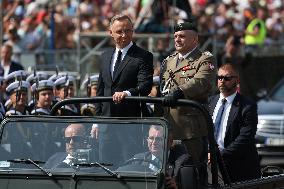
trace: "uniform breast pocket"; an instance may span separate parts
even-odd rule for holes
[[[186,83],[187,82],[192,78],[194,77],[195,72],[189,71],[185,72],[182,72],[179,77],[179,83],[182,84]]]

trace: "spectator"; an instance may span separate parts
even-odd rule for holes
[[[220,94],[210,97],[210,110],[214,124],[214,134],[223,160],[229,174],[229,176],[232,182],[236,182],[259,178],[261,176],[259,160],[255,143],[255,136],[257,128],[257,105],[253,102],[237,92],[237,87],[239,83],[239,73],[237,67],[235,64],[228,63],[221,66],[218,71],[218,86]]]
[[[11,60],[12,56],[13,50],[12,46],[8,45],[9,44],[4,44],[1,48],[1,63],[0,72],[0,76],[4,76],[4,78],[9,74],[15,71],[22,70],[24,70],[23,66],[18,63],[15,62]]]
[[[263,45],[266,38],[266,27],[264,21],[265,17],[264,16],[264,9],[259,8],[258,10],[257,8],[257,14],[255,18],[253,11],[249,9],[247,9],[248,13],[249,23],[245,31],[245,35],[244,40],[247,50],[247,52],[251,52],[251,51],[256,49],[254,48],[260,47]]]

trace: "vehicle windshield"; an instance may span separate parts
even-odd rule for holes
[[[3,121],[1,126],[0,147],[0,171],[9,170],[17,171],[26,170],[38,170],[38,168],[29,161],[31,160],[44,169],[53,173],[60,172],[78,172],[95,173],[111,175],[117,172],[128,174],[154,174],[161,170],[165,158],[166,140],[166,130],[164,124],[156,121],[126,120],[113,120],[83,119],[63,120],[39,118],[33,117],[19,121],[17,118]]]
[[[278,85],[280,86],[271,94],[271,98],[276,100],[283,101],[284,101],[284,86],[284,82],[282,82],[283,84],[282,85]]]

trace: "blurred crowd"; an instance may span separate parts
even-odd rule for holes
[[[248,26],[256,17],[263,22],[264,38],[261,42],[261,45],[267,45],[279,43],[284,40],[283,27],[284,29],[284,4],[282,0],[186,0],[182,1],[178,0],[4,0],[2,2],[3,26],[3,43],[9,43],[13,48],[13,55],[12,59],[16,62],[20,62],[20,56],[22,52],[40,53],[48,49],[75,49],[78,45],[79,33],[90,33],[100,31],[107,31],[110,19],[113,15],[120,13],[126,14],[130,16],[135,24],[136,33],[159,33],[172,32],[174,23],[189,19],[192,15],[197,19],[200,35],[210,37],[215,36],[218,43],[225,47],[221,59],[227,56],[237,55],[240,53],[239,46],[243,44],[246,45],[245,36],[248,32]],[[158,40],[156,51],[163,53],[169,44],[164,44],[164,48],[160,49]],[[91,39],[87,40],[89,46],[94,46],[98,41]]]

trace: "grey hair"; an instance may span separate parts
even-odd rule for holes
[[[122,14],[117,14],[119,15],[115,15],[115,16],[111,18],[109,26],[111,27],[116,20],[128,20],[131,25],[133,26],[133,24],[129,16]]]

